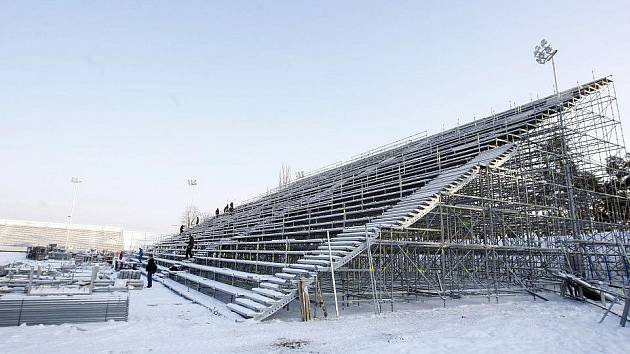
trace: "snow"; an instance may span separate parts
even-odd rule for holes
[[[26,254],[22,252],[0,252],[0,266],[1,266],[12,263],[13,261],[22,260],[26,260]]]
[[[334,352],[401,353],[421,352],[446,353],[508,352],[517,353],[541,352],[558,353],[622,353],[630,351],[630,328],[619,328],[618,318],[609,317],[601,325],[597,323],[604,312],[589,305],[553,296],[549,302],[533,301],[531,297],[501,298],[498,304],[488,302],[486,298],[470,298],[448,301],[445,308],[439,300],[396,304],[396,312],[387,311],[375,316],[370,305],[343,309],[341,319],[318,319],[308,322],[295,321],[296,306],[292,306],[292,312],[281,311],[281,316],[292,319],[278,319],[260,323],[249,321],[239,323],[215,316],[206,308],[192,303],[168,290],[156,282],[153,288],[130,292],[130,316],[128,322],[117,322],[51,326],[28,326],[0,328],[0,336],[3,342],[0,351],[8,353],[82,353],[86,352],[109,353],[196,353],[219,352],[231,353],[310,352],[330,353]]]

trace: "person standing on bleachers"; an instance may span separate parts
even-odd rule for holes
[[[151,288],[152,286],[152,278],[153,274],[157,271],[157,266],[154,259],[152,254],[150,254],[149,257],[146,267],[147,277],[148,282],[147,287],[147,288]]]
[[[219,216],[220,212],[219,208],[217,208],[215,212],[215,216]]]
[[[139,248],[138,258],[140,263],[142,263],[143,259],[143,249],[141,248]]]
[[[193,257],[193,253],[192,250],[194,246],[194,239],[192,235],[189,236],[188,244],[186,250],[186,259],[191,258]]]
[[[229,207],[229,212],[232,213],[234,209],[233,202],[230,202]]]

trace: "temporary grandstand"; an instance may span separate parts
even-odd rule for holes
[[[628,195],[614,183],[617,174],[609,158],[626,156],[612,79],[608,76],[429,137],[415,137],[369,152],[341,165],[323,169],[236,207],[232,213],[222,214],[154,245],[157,263],[162,271],[174,265],[181,271],[171,272],[166,282],[179,282],[225,303],[227,308],[245,318],[265,319],[297,298],[298,281],[307,285],[314,297],[337,292],[343,305],[364,301],[379,310],[382,304],[423,296],[453,297],[468,294],[483,294],[491,297],[518,292],[534,293],[557,283],[557,275],[564,274],[623,288],[630,278],[627,255],[630,247]],[[188,235],[193,235],[196,241],[194,262],[183,262]]]
[[[0,250],[23,250],[28,247],[37,246],[47,246],[51,244],[56,244],[61,247],[65,247],[67,240],[69,249],[78,250],[95,250],[118,251],[123,249],[123,229],[115,227],[57,223],[0,219]]]

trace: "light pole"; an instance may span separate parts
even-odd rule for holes
[[[564,170],[567,188],[567,193],[570,217],[572,221],[572,226],[574,237],[577,239],[581,239],[578,233],[577,218],[574,200],[573,179],[571,167],[566,141],[566,129],[563,118],[563,106],[559,91],[554,56],[557,54],[558,50],[553,48],[546,39],[542,39],[540,45],[536,45],[534,51],[534,57],[536,58],[536,62],[543,65],[551,60],[553,71],[555,88],[555,92],[558,98],[559,110],[558,114],[561,134],[560,138],[561,146],[562,158],[564,161]]]
[[[67,217],[67,227],[66,242],[65,249],[68,250],[69,244],[69,229],[72,217],[75,209],[78,192],[78,185],[84,181],[81,178],[77,177],[72,177],[70,181],[73,185],[73,197],[71,209],[70,213]]]
[[[193,220],[191,220],[193,208],[194,202],[194,197],[195,189],[198,185],[197,179],[188,179],[187,182],[191,189],[191,200],[188,213],[189,216],[187,222],[188,220],[189,225],[186,226],[190,227],[193,222]]]
[[[191,188],[191,201],[190,206],[194,205],[194,189],[198,184],[197,179],[189,179],[188,178],[187,183]]]
[[[555,93],[559,94],[557,79],[555,64],[554,57],[558,50],[552,48],[550,44],[546,39],[542,39],[540,45],[536,45],[534,50],[534,54],[536,61],[540,64],[544,64],[550,61],[552,62],[553,72],[554,75]]]

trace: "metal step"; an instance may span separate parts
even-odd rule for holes
[[[264,310],[268,308],[269,307],[265,305],[244,297],[239,297],[235,299],[235,303],[250,309],[256,312],[259,312]]]
[[[404,217],[398,217],[386,215],[383,216],[373,221],[377,222],[381,222],[396,221],[403,221],[408,218]]]
[[[354,247],[352,246],[330,246],[330,249],[328,245],[323,245],[325,246],[319,246],[318,249],[320,250],[324,250],[328,251],[329,249],[331,250],[346,251],[350,251],[354,249]]]
[[[248,318],[252,318],[254,317],[259,313],[255,311],[241,305],[233,303],[228,303],[226,306],[232,311],[242,316]]]
[[[252,291],[256,293],[260,294],[264,296],[271,297],[277,299],[281,299],[287,294],[269,289],[261,288],[253,288]]]
[[[277,302],[277,300],[273,298],[259,294],[255,293],[248,293],[241,296],[247,298],[248,298],[260,303],[271,306]]]
[[[391,209],[389,210],[399,210],[402,208],[413,207],[420,208],[428,206],[433,201],[437,198],[437,193],[433,193],[420,196],[411,200],[406,200],[401,202]]]
[[[331,246],[355,246],[361,243],[361,242],[353,240],[333,239],[331,239],[330,244]],[[327,245],[330,243],[327,242],[322,243],[325,245]]]
[[[330,263],[329,260],[309,259],[300,259],[296,262],[303,264],[310,264],[317,265],[323,267],[328,267]]]
[[[316,272],[317,271],[319,267],[316,265],[300,263],[294,263],[289,265],[290,268],[304,269],[304,270]]]
[[[375,221],[370,223],[371,226],[384,228],[397,227],[401,225],[401,223],[383,222],[379,222]]]
[[[282,269],[283,273],[296,274],[302,276],[314,276],[316,272],[311,271],[302,269],[299,269],[289,267],[283,268]]]
[[[333,258],[337,257],[341,257],[347,254],[348,252],[349,251],[341,250],[333,250],[329,251],[326,246],[326,249],[318,249],[311,251],[309,251],[310,253],[304,256],[307,257],[311,255],[324,255],[328,256],[330,252],[331,255],[332,253]]]
[[[421,203],[414,203],[409,205],[398,207],[399,208],[389,210],[383,213],[382,215],[386,215],[393,214],[391,215],[403,214],[401,215],[413,214],[417,213],[421,211],[428,206],[428,204],[422,205],[418,205]]]
[[[404,210],[396,211],[388,211],[382,214],[378,219],[385,216],[396,217],[407,217],[417,213],[416,209],[410,210],[408,210],[413,208],[409,207]]]
[[[268,282],[261,282],[259,285],[260,287],[277,291],[282,291],[282,289],[281,285]]]
[[[365,236],[364,235],[360,236],[352,236],[345,234],[340,234],[334,238],[331,238],[331,241],[335,240],[352,241],[356,241],[360,242],[365,240]]]
[[[267,278],[266,281],[267,282],[280,285],[284,285],[288,284],[287,280],[285,279],[280,278],[276,277],[270,277],[272,278]]]
[[[286,279],[287,281],[289,280],[293,280],[296,278],[297,274],[281,273],[276,273],[275,276],[279,278]]]
[[[302,259],[309,260],[311,259],[316,260],[329,260],[330,256],[326,253],[321,252],[323,253],[319,254],[312,254],[304,256],[304,258]],[[340,259],[344,257],[342,256],[334,255],[333,253],[332,257],[333,261],[337,259]],[[344,251],[344,255],[348,253],[345,253]]]
[[[342,235],[345,236],[361,236],[365,237],[366,232],[364,227],[361,227],[361,229],[356,231],[345,231],[337,236],[338,237]],[[371,229],[369,227],[368,230],[367,234],[370,236],[374,236],[375,234],[375,232],[369,230]]]

